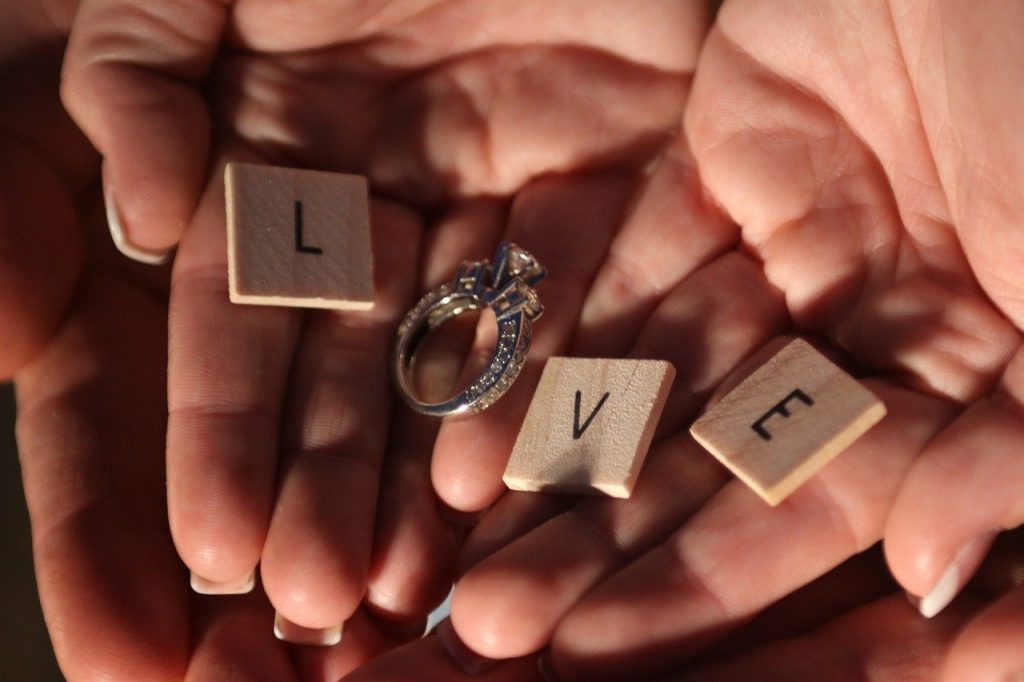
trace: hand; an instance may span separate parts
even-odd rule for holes
[[[818,680],[849,680],[938,679],[948,651],[963,625],[980,609],[982,596],[998,586],[990,580],[975,580],[970,587],[971,593],[935,619],[923,619],[896,588],[884,563],[880,546],[857,556],[775,604],[693,662],[656,679],[668,682],[753,679],[807,682]],[[436,637],[431,637],[385,654],[345,678],[345,682],[405,680],[413,677],[448,682],[554,679],[546,658],[540,663],[531,657],[491,663],[489,668],[474,660],[476,675],[463,672],[445,652],[446,634],[443,623]],[[1019,548],[1012,557],[1006,554],[986,563],[986,570],[1005,579],[1022,559]],[[629,679],[640,679],[631,672]]]
[[[576,354],[654,356],[675,362],[679,374],[656,442],[631,500],[561,500],[513,493],[501,498],[470,538],[452,609],[452,624],[473,651],[496,658],[525,656],[550,644],[554,668],[566,679],[598,679],[671,669],[781,597],[886,536],[892,570],[911,594],[929,595],[955,555],[961,568],[947,597],[970,575],[995,531],[1022,523],[1018,445],[1021,439],[1021,290],[1012,275],[1024,248],[1012,229],[1021,219],[1021,137],[1016,128],[995,123],[1020,118],[1022,101],[1013,59],[1024,47],[1009,27],[1021,23],[1016,7],[942,4],[896,9],[823,3],[758,4],[738,0],[724,5],[701,56],[685,123],[696,166],[676,175],[702,179],[688,186],[695,198],[706,192],[741,229],[721,229],[708,202],[663,224],[713,246],[671,280],[652,280],[659,296],[642,299],[648,326],[618,325],[602,336],[576,332]],[[865,383],[889,405],[888,417],[776,510],[767,507],[740,483],[728,479],[684,432],[701,404],[739,361],[783,330],[822,336],[872,375]],[[1021,667],[1019,591],[979,617],[952,650],[948,679],[962,679],[969,664],[974,679],[999,679]],[[441,495],[476,510],[497,500],[499,487],[493,477]],[[447,439],[443,429],[434,462],[466,457],[481,439]],[[635,310],[629,283],[653,279],[645,270],[619,287],[619,306]],[[486,416],[518,424],[511,404]],[[599,279],[582,310],[593,309],[601,288]],[[493,447],[507,454],[513,433]],[[985,537],[965,553],[958,550],[979,534]],[[984,48],[969,36],[988,35]],[[929,610],[942,604],[932,593]]]
[[[0,251],[4,256],[0,274],[0,373],[17,378],[18,436],[25,490],[31,514],[35,560],[41,598],[56,655],[67,679],[172,680],[240,675],[248,679],[290,680],[316,672],[337,676],[407,638],[385,631],[362,610],[351,619],[344,645],[325,652],[296,651],[274,640],[271,632],[272,612],[257,596],[215,603],[194,597],[170,541],[164,497],[165,379],[168,270],[139,267],[117,254],[104,235],[98,157],[61,109],[57,91],[60,64],[75,3],[5,3],[0,20],[0,85],[9,96],[0,109]]]
[[[64,72],[64,101],[104,160],[104,192],[116,242],[125,254],[152,262],[179,241],[170,295],[167,450],[167,486],[170,526],[178,552],[202,588],[224,592],[246,590],[258,562],[262,583],[287,633],[297,623],[325,640],[363,603],[378,618],[407,625],[421,619],[450,587],[455,537],[440,515],[427,476],[435,426],[400,415],[392,426],[386,361],[392,331],[417,291],[450,277],[459,259],[487,255],[502,235],[533,251],[554,272],[546,319],[532,356],[538,362],[566,342],[587,284],[600,267],[640,168],[663,149],[678,124],[686,82],[706,26],[703,12],[666,1],[628,9],[618,3],[487,2],[292,4],[247,0],[231,4],[86,0],[78,11]],[[228,304],[221,167],[229,158],[368,174],[379,195],[374,221],[379,280],[376,309],[368,314],[330,314]]]
[[[933,679],[940,674],[943,657],[958,630],[968,619],[972,611],[967,605],[960,605],[935,620],[923,620],[901,595],[891,595],[797,636],[768,642],[762,646],[687,666],[656,678],[630,676],[631,680],[655,680],[659,682],[712,682],[753,679],[769,682],[811,682],[824,679],[839,681],[868,679],[884,681],[899,679]],[[438,637],[429,637],[388,652],[344,678],[344,682],[400,682],[411,679],[428,679],[439,682],[553,682],[549,672],[539,667],[535,657],[514,659],[500,662],[481,672],[468,674],[454,664]]]

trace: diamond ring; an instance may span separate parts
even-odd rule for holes
[[[496,402],[511,386],[519,374],[531,341],[532,324],[544,311],[532,286],[545,277],[546,271],[533,256],[511,243],[504,242],[498,247],[493,266],[488,260],[463,262],[453,280],[427,293],[407,314],[398,328],[392,358],[396,388],[408,404],[419,413],[438,417],[479,412]],[[427,404],[418,398],[411,387],[416,351],[429,332],[462,313],[489,308],[494,313],[498,329],[497,344],[483,373],[465,389],[444,402]]]

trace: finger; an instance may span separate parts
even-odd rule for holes
[[[452,606],[452,621],[468,645],[479,653],[496,658],[524,655],[546,645],[559,621],[580,598],[614,570],[667,535],[705,502],[725,482],[725,471],[702,451],[684,431],[654,446],[629,500],[586,499],[577,503],[573,509],[543,525],[470,571],[458,582]],[[634,350],[643,357],[665,358],[677,366],[677,376],[664,417],[669,428],[680,428],[697,410],[708,392],[741,360],[780,329],[785,322],[781,302],[765,283],[756,264],[739,254],[728,254],[686,278],[661,304],[637,339]],[[477,553],[471,537],[467,551]]]
[[[804,635],[851,611],[898,592],[898,586],[889,573],[880,542],[867,550],[852,557],[824,575],[769,606],[737,630],[699,655],[698,661],[725,660],[755,647],[777,640]]]
[[[570,354],[585,357],[615,357],[626,353],[646,320],[660,302],[680,281],[733,244],[737,237],[737,228],[703,199],[684,136],[678,134],[640,189],[638,198],[628,212],[589,290],[572,343]],[[464,569],[561,511],[566,506],[550,496],[510,494],[513,502],[486,517],[483,528],[477,528],[462,556]],[[690,317],[695,325],[704,311],[692,308],[675,310],[676,315]],[[663,417],[658,428],[662,434],[674,430],[674,419]],[[641,351],[638,357],[674,357],[658,353],[661,349],[650,347]],[[670,401],[668,415],[676,412],[675,401]],[[684,383],[693,377],[677,377],[677,386]],[[759,274],[752,281],[763,281]]]
[[[429,457],[437,425],[434,420],[402,411],[395,416],[394,438],[389,444],[378,513],[378,520],[365,600],[371,611],[384,619],[392,621],[408,620],[424,616],[441,603],[451,589],[460,535],[443,517],[429,479]]]
[[[340,635],[341,625],[357,608],[365,591],[372,540],[381,463],[390,422],[391,408],[388,359],[393,331],[413,296],[421,230],[416,216],[393,204],[374,202],[372,210],[376,284],[373,310],[366,312],[316,312],[308,316],[291,367],[283,430],[283,458],[275,506],[263,551],[260,569],[264,587],[282,622],[304,628],[303,642],[316,635],[308,630],[316,628],[327,643]]]
[[[532,388],[536,385],[544,360],[567,349],[589,284],[597,270],[634,186],[634,179],[620,175],[601,175],[577,178],[542,179],[521,192],[512,207],[506,239],[530,251],[549,272],[537,289],[546,311],[537,323],[526,364],[511,391],[489,409],[470,418],[445,420],[439,432],[432,461],[432,481],[439,497],[447,504],[460,511],[479,511],[494,502],[505,488],[501,478],[519,424],[527,408]],[[496,342],[497,329],[493,323],[481,327],[471,356],[474,360],[490,357]],[[480,362],[469,364],[466,376],[478,374]]]
[[[676,136],[641,189],[637,200],[626,216],[587,295],[573,346],[573,354],[583,357],[617,357],[627,351],[646,320],[666,294],[687,276],[734,245],[738,238],[738,228],[706,200],[683,134]]]
[[[167,467],[167,500],[172,533],[181,558],[192,571],[195,588],[209,592],[242,591],[251,587],[253,572],[261,554],[270,518],[276,473],[282,406],[293,348],[299,332],[300,313],[290,309],[230,304],[228,299],[227,264],[223,187],[220,181],[212,183],[183,242],[173,275],[169,328]]]
[[[730,483],[676,533],[588,594],[559,624],[552,643],[553,664],[567,678],[601,679],[623,674],[626,665],[636,674],[655,672],[679,663],[776,600],[807,583],[877,541],[900,482],[915,455],[950,416],[950,408],[938,400],[875,382],[868,383],[890,408],[890,415],[781,505],[770,509],[738,480]]]
[[[486,558],[543,524],[550,519],[572,508],[578,502],[573,495],[508,491],[490,508],[468,536],[459,553],[459,575],[464,574]]]
[[[1018,588],[981,612],[960,634],[950,650],[942,679],[950,681],[969,679],[981,682],[1014,681],[1024,676],[1024,650],[1021,645],[1024,628],[1024,586]]]
[[[945,653],[960,627],[970,616],[973,609],[966,604],[936,621],[921,621],[901,596],[893,595],[855,610],[804,636],[771,642],[746,653],[658,679],[680,682],[687,680],[706,682],[756,679],[765,681],[808,682],[815,680],[846,681],[914,679],[928,680],[940,678]],[[966,679],[982,679],[969,675]]]
[[[158,262],[176,244],[198,205],[208,158],[210,123],[201,87],[223,31],[228,6],[216,0],[182,3],[163,0],[141,4],[127,0],[84,0],[80,3],[68,48],[62,82],[62,98],[73,117],[105,159],[105,195],[114,243],[129,257],[146,262]]]
[[[677,369],[677,376],[658,425],[658,435],[670,433],[683,427],[693,417],[699,406],[721,379],[762,340],[783,326],[785,315],[780,302],[771,292],[757,266],[743,257],[728,254],[694,274],[667,296],[642,330],[634,348],[628,353],[633,357],[668,359]],[[575,504],[573,496],[510,493],[505,495],[483,519],[466,541],[461,556],[463,572],[482,559]],[[707,355],[695,349],[708,347]],[[770,343],[754,354],[759,356]]]
[[[405,682],[409,680],[428,679],[434,682],[543,682],[535,661],[531,658],[505,662],[475,674],[465,673],[454,661],[436,636],[429,636],[396,649],[376,659],[344,678],[344,682]]]
[[[435,419],[421,417],[403,406],[397,408],[384,466],[373,554],[365,599],[369,609],[376,615],[391,622],[408,620],[424,616],[441,602],[452,588],[454,559],[460,534],[445,520],[430,481],[430,457],[439,424]],[[494,250],[505,224],[505,208],[501,202],[482,200],[461,204],[444,216],[427,232],[422,256],[420,289],[427,290],[450,278],[460,262]],[[438,393],[437,399],[443,399],[452,393],[475,330],[471,320],[466,320],[471,324],[461,325],[456,321],[444,327],[445,334],[435,346],[428,337],[417,360],[418,384]]]
[[[164,503],[163,435],[166,416],[164,376],[166,327],[164,304],[134,286],[123,286],[110,277],[88,277],[80,283],[78,299],[44,353],[17,374],[18,419],[17,434],[25,493],[32,521],[33,548],[40,595],[57,659],[68,679],[121,679],[182,680],[189,661],[189,620],[187,588],[168,536]]]
[[[999,530],[1014,528],[1024,523],[1024,504],[1019,493],[1024,481],[1024,466],[1019,455],[1019,444],[1024,438],[1024,411],[1020,408],[1024,394],[1024,353],[1020,353],[1011,364],[995,394],[974,404],[931,443],[909,474],[894,506],[886,532],[886,550],[894,575],[909,592],[922,598],[920,606],[924,615],[934,615],[953,599],[977,568],[994,536]]]

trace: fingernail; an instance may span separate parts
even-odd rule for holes
[[[343,626],[339,625],[327,628],[307,628],[296,624],[288,620],[279,614],[275,613],[274,634],[280,640],[296,644],[315,646],[332,646],[341,642]]]
[[[255,569],[239,580],[227,581],[213,581],[200,576],[193,572],[190,579],[192,589],[197,593],[205,595],[225,595],[244,594],[249,592],[253,589],[255,581]]]
[[[448,618],[437,625],[437,635],[449,655],[462,671],[470,675],[477,675],[487,671],[495,665],[496,661],[482,656],[473,651],[462,642],[455,631]]]
[[[985,534],[974,539],[958,551],[928,593],[919,599],[917,607],[922,616],[929,618],[936,616],[952,602],[980,563],[993,539],[994,534]]]
[[[561,682],[560,678],[555,671],[551,659],[549,652],[545,652],[537,658],[537,668],[543,678],[548,682]]]
[[[150,265],[161,265],[166,263],[170,254],[170,250],[159,252],[142,249],[131,243],[126,236],[124,226],[115,196],[114,189],[107,176],[105,162],[102,169],[105,209],[109,230],[114,244],[120,253],[134,261]]]

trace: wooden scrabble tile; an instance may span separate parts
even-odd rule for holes
[[[732,390],[693,424],[690,431],[694,438],[770,504],[776,505],[887,414],[884,404],[872,393],[803,340],[796,338]]]
[[[603,493],[616,497],[628,497],[631,493],[646,455],[675,374],[674,368],[669,362],[650,360],[555,358],[548,360],[516,442],[504,475],[504,482],[512,490],[579,493]]]
[[[371,248],[367,181],[361,176],[232,162],[226,169],[226,185],[230,300],[236,303],[323,308],[366,310],[373,306],[373,258]]]

